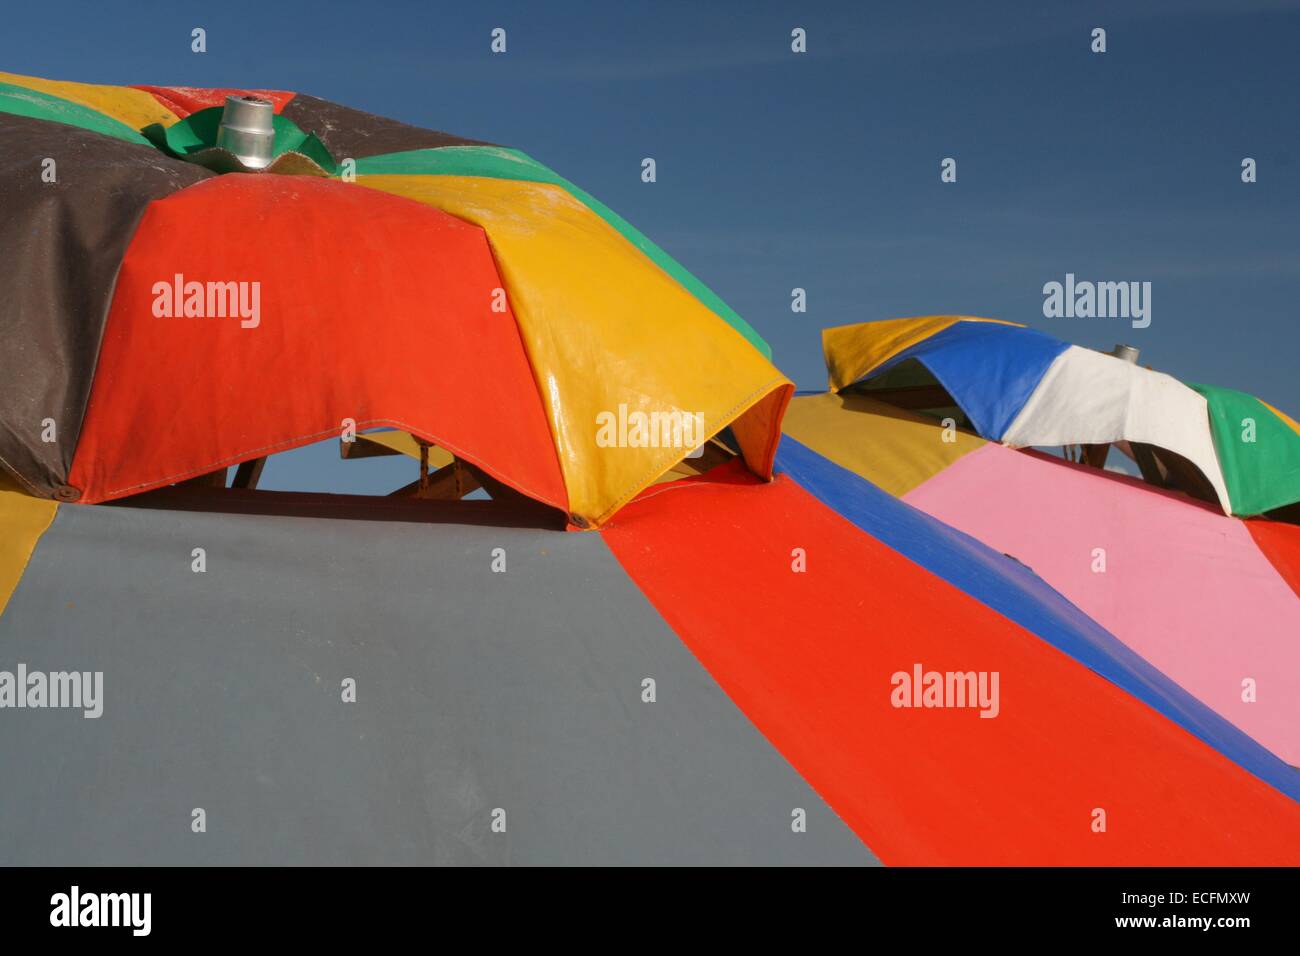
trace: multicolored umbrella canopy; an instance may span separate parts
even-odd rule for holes
[[[363,428],[388,424],[435,442],[530,497],[562,510],[579,526],[596,526],[683,456],[680,446],[609,447],[600,442],[600,415],[698,416],[704,438],[729,425],[755,472],[770,475],[781,409],[793,390],[752,330],[698,281],[607,208],[521,153],[397,123],[303,95],[256,90],[277,108],[277,145],[302,158],[288,169],[317,175],[217,174],[180,157],[209,150],[227,90],[90,86],[0,75],[0,189],[7,211],[2,231],[6,341],[22,343],[0,359],[0,459],[34,493],[94,503],[128,495],[340,433],[346,419]],[[53,181],[43,181],[44,161],[53,160]],[[167,444],[140,439],[171,434]]]
[[[0,478],[0,703],[19,686],[3,670],[103,672],[98,718],[29,705],[0,720],[0,763],[12,771],[0,809],[0,851],[8,863],[603,862],[1283,864],[1300,855],[1300,774],[1128,647],[1026,568],[788,438],[773,457],[789,385],[725,314],[571,186],[521,174],[511,154],[276,92],[290,175],[214,173],[178,157],[207,152],[206,121],[175,127],[228,91],[94,87],[12,79],[10,115],[0,115],[0,190],[11,189],[31,243],[0,232],[9,342],[0,411],[6,477]],[[493,479],[490,502],[327,496],[183,485],[185,478],[337,432],[339,415],[413,435]],[[655,483],[683,450],[603,448],[590,439],[592,411],[624,403],[636,409],[699,410],[743,452],[698,476]],[[150,286],[171,276],[265,282],[259,325],[153,315]],[[52,449],[30,437],[33,415],[54,418],[61,437]],[[357,159],[357,183],[319,176],[349,158]],[[40,155],[60,156],[58,183],[39,182]],[[364,441],[410,453],[413,440],[389,432]],[[202,839],[185,839],[194,807],[210,821]],[[507,289],[509,312],[491,312],[494,288]],[[363,159],[383,155],[390,168],[365,173]]]
[[[1300,851],[1300,782],[1290,769],[1144,662],[1024,568],[790,442],[775,481],[757,479],[741,461],[644,491],[597,534],[563,533],[542,508],[512,511],[496,502],[437,502],[229,490],[152,492],[112,506],[60,505],[13,490],[0,493],[0,514],[48,520],[0,622],[6,669],[102,671],[102,717],[35,709],[5,710],[0,757],[13,772],[0,811],[6,862],[516,862],[744,862],[952,864],[1286,863]],[[978,706],[895,708],[891,675],[923,670],[997,672],[1001,689],[996,718],[981,718]],[[163,823],[185,827],[195,806],[211,821],[203,841],[178,840]],[[356,703],[340,703],[340,682],[356,681]],[[490,831],[495,810],[507,813],[507,834]],[[71,765],[87,772],[75,787],[61,777]],[[206,571],[194,573],[193,548],[204,548]],[[0,553],[11,562],[14,536],[5,534]]]
[[[799,395],[792,402],[783,426],[788,434],[835,463],[1028,566],[1100,625],[1210,708],[1291,765],[1300,765],[1300,622],[1300,526],[1279,521],[1229,517],[1213,504],[1132,478],[1031,450],[1018,451],[872,397],[908,398],[924,385]],[[936,374],[964,398],[974,390],[952,374],[959,350],[949,342],[934,349]],[[990,387],[972,406],[971,420],[987,423],[999,400]],[[1010,340],[1038,345],[1045,336],[1009,326]],[[991,377],[1023,392],[1027,380],[997,373],[1006,366],[992,365]],[[946,406],[951,398],[932,394],[917,401],[933,402],[943,416],[963,414]],[[975,354],[984,354],[989,334],[976,338]],[[1014,417],[1018,397],[1004,406],[1003,418]]]
[[[886,400],[916,408],[955,406],[978,436],[1014,447],[1129,444],[1149,478],[1219,503],[1224,513],[1252,517],[1300,502],[1300,425],[1261,400],[1226,388],[1183,384],[1170,376],[1011,323],[958,316],[936,316],[865,323],[825,330],[823,338],[831,389],[885,393]]]

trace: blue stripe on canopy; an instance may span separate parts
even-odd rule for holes
[[[980,436],[992,440],[1000,440],[1054,360],[1070,344],[1033,329],[996,323],[960,321],[896,355],[863,378],[874,377],[908,359],[916,359],[930,371],[965,413]]]
[[[828,460],[786,435],[779,445],[776,466],[823,503],[872,536],[1024,628],[1147,704],[1251,773],[1300,802],[1300,770],[1291,767],[1205,705],[1117,639],[1021,563],[892,496],[870,482]]]

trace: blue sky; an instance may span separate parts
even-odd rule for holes
[[[1016,320],[1086,346],[1108,348],[1121,340],[1142,348],[1142,361],[1182,378],[1240,388],[1300,414],[1300,328],[1300,2],[1153,0],[1147,2],[652,4],[366,2],[185,3],[185,2],[7,4],[0,70],[92,82],[261,87],[300,90],[420,125],[519,147],[609,203],[709,284],[773,345],[775,361],[804,388],[825,385],[818,330],[826,326],[908,315],[957,312]],[[1152,325],[1136,331],[1123,319],[1044,319],[1042,285],[1068,273],[1087,279],[1152,282]],[[489,32],[498,25],[508,31],[508,54],[489,53]],[[1258,161],[1258,183],[1242,185],[1239,164],[1247,155]],[[658,183],[640,182],[640,161],[650,155],[657,161]],[[1090,30],[1107,28],[1108,53],[1090,53]],[[207,29],[208,53],[190,53],[190,29]],[[808,31],[808,54],[790,53],[790,30]],[[790,312],[790,289],[808,290],[807,314]],[[942,158],[957,159],[958,182],[940,183]]]

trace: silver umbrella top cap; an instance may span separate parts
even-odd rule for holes
[[[1135,365],[1139,356],[1139,349],[1132,346],[1121,344],[1117,344],[1112,353],[1115,357]]]
[[[243,95],[228,95],[226,100],[218,133],[216,145],[234,154],[243,165],[251,169],[264,169],[272,163],[274,142],[273,107],[272,102],[259,97]]]

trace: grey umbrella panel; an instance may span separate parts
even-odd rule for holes
[[[6,782],[0,808],[0,864],[870,864],[875,857],[736,708],[624,573],[598,535],[478,525],[215,513],[112,506],[64,506],[39,546],[0,623],[0,670],[103,672],[102,716],[88,720],[78,708],[0,710],[0,760]]]

